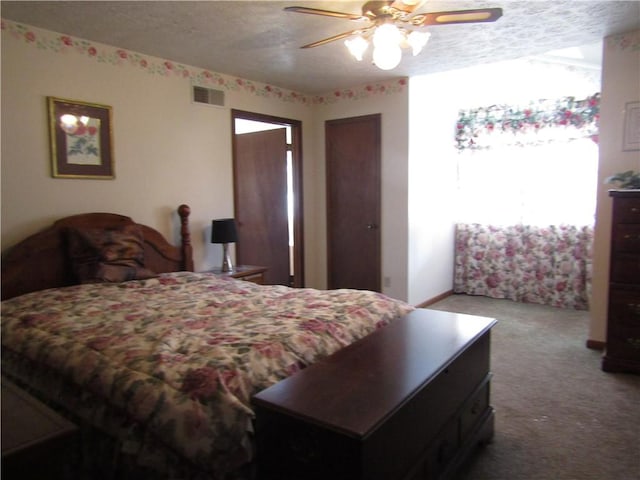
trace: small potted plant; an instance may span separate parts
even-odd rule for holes
[[[617,173],[613,175],[606,178],[605,183],[617,184],[616,187],[620,189],[640,189],[640,172],[634,172],[633,170],[629,170],[621,173]]]

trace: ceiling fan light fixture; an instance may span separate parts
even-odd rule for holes
[[[358,61],[362,61],[363,56],[369,45],[368,41],[358,34],[357,36],[348,39],[344,42],[349,51],[353,57],[355,57]]]
[[[465,23],[494,22],[502,16],[502,8],[486,8],[420,13],[414,13],[427,0],[389,0],[385,1],[366,1],[362,7],[362,15],[298,6],[285,7],[287,11],[368,22],[365,28],[345,32],[299,47],[304,49],[320,46],[341,39],[346,39],[345,44],[350,52],[357,60],[361,61],[370,41],[373,41],[373,64],[384,70],[389,70],[399,65],[402,55],[402,48],[411,48],[414,56],[420,54],[430,37],[430,33],[412,30],[412,28],[419,28],[434,25]]]
[[[407,44],[411,47],[413,55],[415,56],[419,54],[427,43],[431,35],[429,32],[425,32],[411,31],[407,37]]]
[[[403,40],[403,34],[397,26],[391,23],[386,23],[377,27],[373,35],[373,43],[375,47],[384,47],[399,46]]]
[[[397,26],[392,23],[386,23],[377,27],[373,35],[373,63],[379,68],[383,70],[390,70],[399,65],[402,56],[401,45],[404,40],[404,36],[402,32]]]
[[[401,60],[402,52],[399,45],[379,45],[374,47],[373,52],[373,63],[379,68],[383,70],[390,70],[398,66]]]

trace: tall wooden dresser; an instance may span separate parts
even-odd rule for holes
[[[609,297],[606,349],[602,364],[602,369],[609,372],[627,372],[640,373],[640,190],[612,190],[608,193],[613,199]]]

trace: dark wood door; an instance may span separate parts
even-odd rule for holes
[[[266,266],[265,283],[289,285],[290,281],[290,267],[287,205],[286,128],[235,135],[234,170],[235,214],[238,233],[238,241],[236,245],[236,260],[238,264]]]
[[[328,288],[353,288],[380,291],[381,287],[380,234],[380,140],[381,118],[379,114],[359,117],[326,121],[325,126],[327,177],[327,224],[328,246]]]

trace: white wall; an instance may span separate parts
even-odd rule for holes
[[[237,86],[236,79],[221,77],[227,98],[226,106],[222,108],[191,103],[191,76],[198,68],[175,65],[173,71],[163,70],[163,60],[127,52],[123,59],[113,47],[93,43],[96,55],[79,52],[80,48],[64,47],[55,33],[28,27],[35,40],[27,41],[14,24],[7,22],[8,28],[2,34],[2,243],[4,249],[62,216],[91,211],[107,211],[131,216],[134,220],[153,226],[175,243],[179,241],[179,226],[176,208],[184,202],[192,207],[191,228],[196,270],[202,270],[221,263],[221,247],[209,243],[210,219],[233,215],[231,143],[231,107],[304,121],[304,172],[314,171],[314,140],[311,127],[313,111],[308,103],[282,100],[278,95],[257,94],[250,88],[265,86],[250,84],[244,88]],[[114,180],[57,179],[51,177],[46,100],[47,95],[108,105],[113,107]],[[313,203],[309,202],[309,220],[306,225],[307,249],[313,251],[319,238],[313,218]],[[307,174],[304,179],[304,193],[313,196],[315,179]],[[316,275],[311,266],[307,272],[312,280]],[[146,62],[146,69],[138,66],[142,58]]]
[[[231,108],[303,121],[303,178],[306,286],[326,288],[326,225],[324,161],[324,120],[373,113],[383,113],[382,159],[383,177],[383,275],[389,278],[391,286],[384,293],[407,300],[407,197],[407,80],[395,80],[312,96],[156,58],[60,34],[3,20],[2,41],[2,198],[1,241],[3,250],[62,216],[93,211],[121,213],[157,229],[175,244],[179,241],[179,223],[175,210],[182,202],[191,206],[191,228],[196,271],[221,264],[221,247],[209,243],[210,219],[233,215],[231,131]],[[51,177],[46,100],[47,95],[112,106],[113,112],[115,180],[57,179]],[[223,108],[191,103],[191,82],[225,91],[226,104]]]
[[[412,78],[410,82],[410,100],[409,214],[409,266],[408,279],[410,304],[419,304],[451,290],[453,283],[454,223],[454,206],[456,183],[456,161],[453,146],[453,133],[458,107],[447,83],[459,76],[455,74],[437,74]]]
[[[640,30],[606,38],[604,43],[603,58],[602,95],[600,125],[600,154],[598,178],[599,182],[594,245],[593,282],[592,302],[590,312],[589,341],[604,342],[606,337],[609,260],[612,203],[607,191],[616,186],[604,184],[605,177],[628,170],[640,171],[640,151],[622,151],[625,108],[626,102],[640,102]]]
[[[381,201],[381,232],[383,293],[406,301],[408,297],[408,258],[407,254],[408,236],[408,173],[407,169],[408,147],[408,91],[405,87],[406,79],[400,79],[383,93],[379,87],[364,86],[364,92],[373,88],[381,94],[368,96],[365,100],[342,101],[318,106],[315,113],[315,135],[318,140],[316,154],[318,158],[325,158],[324,132],[325,121],[381,113],[381,166],[382,174]],[[326,190],[322,188],[317,191],[315,199],[320,222],[320,231],[326,231]],[[322,244],[318,252],[316,270],[322,272],[324,284],[326,284],[326,244]],[[316,173],[320,184],[325,185],[325,166],[318,161]]]

